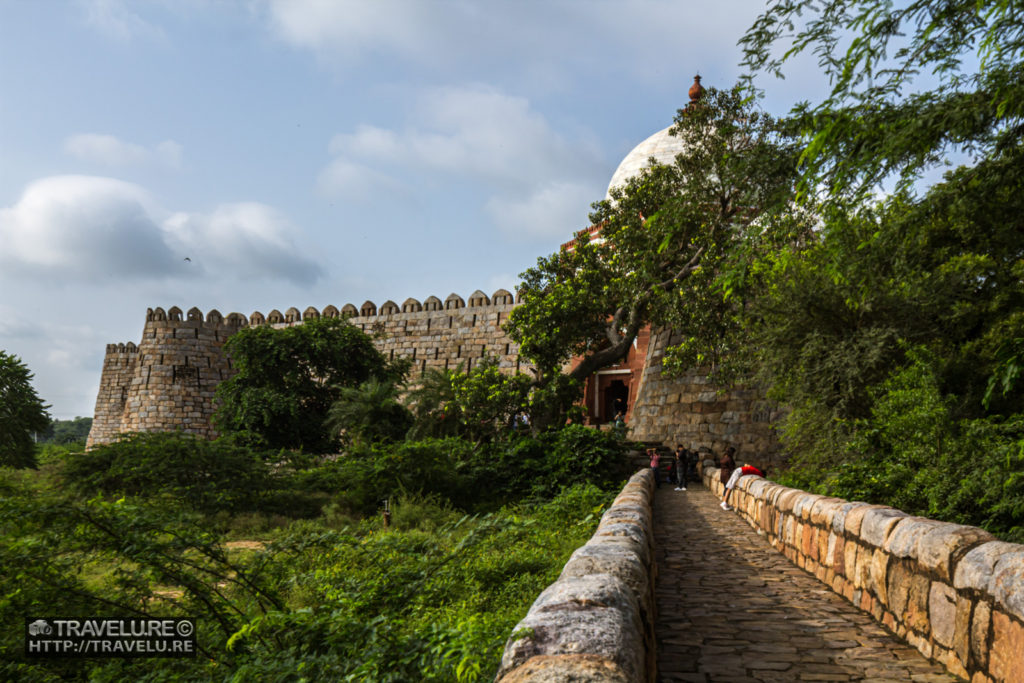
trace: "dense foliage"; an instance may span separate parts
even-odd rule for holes
[[[0,639],[0,677],[6,680],[219,680],[484,681],[493,677],[505,639],[537,594],[556,577],[568,554],[592,533],[598,513],[610,495],[591,486],[573,488],[541,505],[508,507],[491,515],[469,516],[428,500],[403,496],[393,508],[392,527],[384,530],[373,519],[336,531],[317,521],[296,523],[278,533],[274,541],[247,551],[232,550],[196,513],[144,499],[108,501],[67,498],[49,492],[27,491],[23,483],[4,480],[0,506],[0,570],[9,589],[0,600],[0,620],[20,624],[26,615],[78,614],[121,616],[189,615],[199,618],[199,656],[186,659],[24,659],[21,629],[6,629]]]
[[[223,432],[246,432],[256,435],[270,448],[300,448],[308,452],[321,453],[338,449],[338,438],[324,427],[329,411],[343,389],[355,387],[371,379],[393,380],[396,371],[376,349],[368,336],[342,319],[321,318],[279,329],[265,325],[246,328],[231,336],[225,346],[237,374],[218,385],[216,425]]]
[[[0,466],[25,467],[36,467],[36,460],[33,434],[46,430],[49,425],[48,408],[38,396],[31,382],[33,375],[18,357],[0,350]]]
[[[0,621],[19,624],[27,616],[74,614],[103,616],[186,615],[198,618],[200,655],[194,659],[26,659],[20,629],[9,630],[0,639],[0,678],[7,680],[236,680],[485,681],[494,676],[506,638],[540,591],[555,578],[570,553],[592,533],[600,512],[628,473],[624,444],[614,434],[573,426],[536,435],[495,425],[481,438],[353,439],[344,454],[320,457],[293,451],[252,450],[248,435],[230,435],[211,442],[176,433],[130,435],[87,452],[51,447],[37,472],[0,469],[0,571],[8,588],[0,598]],[[483,372],[481,386],[493,384],[489,371]],[[390,526],[377,514],[387,506]]]
[[[926,0],[895,4],[881,0],[833,1],[780,0],[772,4],[744,38],[748,66],[780,74],[787,59],[812,50],[834,87],[824,102],[798,107],[793,119],[808,145],[802,157],[804,200],[818,199],[819,228],[809,240],[761,261],[766,285],[744,330],[763,380],[791,410],[782,434],[796,469],[788,476],[792,483],[840,496],[891,504],[913,513],[985,527],[1011,540],[1024,541],[1024,386],[1019,380],[1024,361],[1024,204],[1024,118],[1021,57],[1024,52],[1020,3]],[[949,157],[951,151],[967,151],[971,160],[920,195],[922,172]],[[887,177],[897,177],[900,190],[880,201],[869,192]]]
[[[793,115],[810,143],[804,156],[803,188],[812,192],[823,185],[840,194],[855,194],[894,174],[909,187],[923,168],[942,162],[952,148],[965,151],[980,159],[1020,147],[1024,137],[1024,63],[1024,11],[1019,0],[980,2],[976,0],[913,0],[897,3],[886,0],[773,0],[741,41],[751,76],[763,72],[782,76],[787,62],[808,51],[814,55],[833,89],[821,103],[800,105]]]

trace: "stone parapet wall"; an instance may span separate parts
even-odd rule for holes
[[[676,443],[693,450],[706,449],[720,454],[729,445],[736,447],[738,459],[758,460],[771,467],[780,465],[780,451],[774,425],[782,413],[775,403],[767,399],[763,390],[741,386],[725,391],[710,383],[707,370],[693,369],[678,377],[669,377],[663,373],[662,363],[667,347],[680,343],[682,336],[664,329],[652,334],[637,399],[629,425],[631,438],[641,441],[660,442],[674,449]]]
[[[976,683],[996,681],[1024,682],[1024,546],[1000,541],[978,528],[914,517],[893,508],[826,497],[784,487],[753,475],[741,478],[730,500],[739,515],[761,533],[780,552],[929,657],[943,664],[952,673]],[[703,467],[704,484],[721,497],[724,488],[717,467]]]
[[[655,646],[653,628],[656,607],[654,601],[655,568],[653,556],[652,505],[655,487],[652,470],[646,468],[633,476],[603,516],[596,532],[588,542],[573,553],[556,582],[543,591],[508,639],[496,681],[507,683],[554,681],[577,681],[581,683],[650,683],[656,678]]]
[[[454,370],[461,365],[466,372],[486,357],[496,359],[500,368],[510,372],[527,369],[527,363],[520,363],[518,347],[502,328],[516,303],[457,308],[453,310],[403,312],[381,315],[351,317],[350,322],[374,338],[375,345],[388,359],[405,358],[411,361],[414,375],[430,368]]]

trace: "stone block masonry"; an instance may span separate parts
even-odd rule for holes
[[[707,369],[691,369],[677,377],[667,377],[662,364],[667,347],[680,343],[683,336],[665,329],[652,334],[630,426],[630,437],[641,441],[660,442],[671,448],[680,443],[689,449],[711,451],[719,455],[728,445],[737,448],[737,460],[759,461],[763,466],[776,467],[782,463],[781,451],[774,427],[782,413],[778,405],[767,399],[763,388],[739,386],[724,390],[710,383]]]
[[[999,541],[982,529],[916,517],[889,507],[826,497],[784,487],[755,476],[741,477],[730,501],[739,515],[790,560],[894,632],[927,657],[942,663],[951,673],[976,683],[1024,681],[1024,546]],[[718,468],[704,467],[704,484],[719,496],[723,493]]]
[[[349,303],[341,309],[329,305],[321,311],[311,307],[300,313],[296,308],[264,314],[255,312],[247,318],[237,312],[224,316],[214,309],[205,315],[196,307],[183,314],[179,307],[148,309],[140,343],[112,344],[107,346],[88,447],[111,442],[124,432],[181,431],[208,438],[216,436],[212,423],[216,386],[235,372],[223,348],[224,342],[241,328],[252,325],[288,326],[319,317],[348,317],[351,323],[373,337],[376,346],[388,359],[407,358],[412,364],[414,376],[428,368],[469,370],[487,356],[495,359],[504,371],[528,370],[519,360],[518,347],[501,328],[516,303],[508,290],[499,290],[489,297],[478,290],[469,297],[469,303],[453,293],[444,301],[430,296],[423,302],[408,298],[401,307],[389,300],[379,307],[367,300],[359,309]]]

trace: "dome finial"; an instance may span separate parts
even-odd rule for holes
[[[688,93],[690,100],[690,105],[696,104],[703,96],[705,92],[705,88],[701,84],[701,77],[699,74],[694,76],[694,82],[689,89]]]

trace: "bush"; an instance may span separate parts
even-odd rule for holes
[[[88,452],[69,453],[63,463],[62,477],[71,488],[85,497],[99,494],[137,496],[151,498],[162,497],[181,502],[194,510],[204,512],[245,510],[257,507],[272,484],[269,468],[257,453],[228,441],[210,441],[178,433],[135,433],[114,443],[99,446]]]
[[[593,484],[602,489],[610,490],[618,486],[629,473],[629,464],[626,458],[627,445],[615,433],[587,428],[581,425],[570,425],[561,429],[546,432],[537,437],[521,438],[499,453],[498,477],[501,489],[509,496],[530,495],[549,498],[565,487],[580,484]]]

